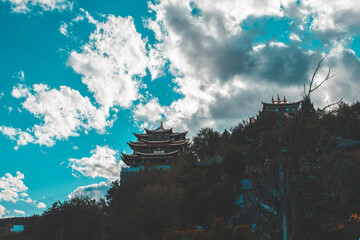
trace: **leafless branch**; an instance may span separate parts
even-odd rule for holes
[[[338,105],[342,103],[343,102],[343,98],[340,99],[340,100],[334,103],[329,104],[327,105],[323,108],[318,111],[321,113],[323,113],[326,109],[335,105]]]
[[[331,74],[331,68],[328,69],[328,72],[324,80],[323,80],[318,84],[315,83],[315,79],[321,67],[323,62],[328,55],[327,53],[319,62],[315,70],[309,83],[309,87],[307,93],[305,91],[305,84],[304,87],[304,91],[305,97],[309,97],[311,93],[317,89],[324,83],[330,79],[334,77],[335,77],[336,74]]]
[[[323,61],[324,61],[327,56],[327,53],[319,62],[317,65],[317,66],[310,81],[309,86],[309,90],[307,96],[308,94],[308,97],[311,92],[312,86],[314,82],[316,76],[320,68]]]

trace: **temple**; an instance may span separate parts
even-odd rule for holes
[[[137,139],[135,142],[131,141],[127,143],[133,151],[132,155],[123,153],[121,157],[122,159],[130,168],[123,169],[121,173],[121,180],[129,176],[137,175],[140,170],[144,169],[144,167],[161,169],[165,170],[170,168],[170,167],[176,160],[178,155],[186,151],[189,141],[186,137],[187,132],[173,132],[172,128],[168,129],[164,129],[162,121],[160,127],[154,130],[145,129],[145,133],[141,134],[133,133]]]
[[[282,101],[279,96],[280,95],[277,95],[277,99],[275,102],[273,96],[271,103],[268,103],[262,102],[263,106],[263,108],[262,112],[273,112],[286,113],[290,115],[294,115],[299,108],[301,101],[295,102],[287,102],[285,95]]]

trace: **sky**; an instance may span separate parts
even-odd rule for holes
[[[243,119],[256,115],[262,107],[261,101],[271,101],[271,96],[284,95],[290,101],[300,101],[304,83],[308,83],[319,61],[328,54],[315,81],[320,82],[330,68],[335,77],[324,84],[312,96],[315,105],[321,107],[343,98],[346,103],[359,101],[360,78],[360,0],[287,0],[214,1],[210,0],[104,1],[66,0],[1,0],[0,5],[0,179],[0,218],[28,216],[41,213],[57,201],[84,194],[94,198],[103,198],[112,181],[118,179],[122,168],[127,166],[119,159],[122,152],[132,153],[126,142],[135,140],[132,132],[142,132],[144,128],[157,128],[163,119],[166,128],[173,127],[175,131],[189,131],[188,138],[205,126],[221,131],[231,128]]]

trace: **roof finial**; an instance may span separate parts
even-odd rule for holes
[[[161,123],[160,128],[163,128],[163,121],[161,119]]]
[[[277,94],[277,101],[280,102],[279,94]]]

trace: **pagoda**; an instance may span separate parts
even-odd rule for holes
[[[173,132],[172,128],[168,129],[164,129],[162,121],[160,127],[154,130],[145,129],[145,133],[141,134],[133,133],[137,139],[137,141],[131,141],[127,143],[134,152],[131,154],[122,153],[121,159],[131,168],[124,168],[121,173],[121,179],[128,176],[137,175],[139,171],[147,167],[150,169],[155,168],[164,170],[169,169],[176,159],[178,155],[186,151],[189,141],[186,137],[187,132]]]
[[[275,102],[273,96],[271,103],[268,103],[262,102],[263,106],[263,108],[262,112],[271,112],[286,113],[290,115],[294,115],[297,111],[301,102],[302,101],[294,102],[288,102],[284,96],[283,100],[280,99],[279,94],[277,95],[277,99]]]

